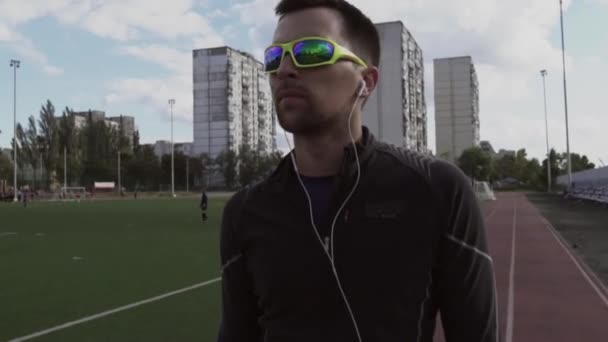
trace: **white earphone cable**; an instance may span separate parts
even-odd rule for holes
[[[310,218],[314,231],[330,262],[333,274],[354,326],[357,336],[359,342],[363,342],[355,316],[344,290],[334,262],[334,234],[336,222],[342,211],[354,193],[359,184],[361,173],[360,162],[355,140],[352,133],[351,125],[351,121],[357,102],[364,92],[366,84],[362,80],[361,87],[351,109],[348,120],[348,129],[355,155],[357,170],[357,175],[355,183],[351,191],[338,210],[332,221],[330,243],[329,249],[331,253],[327,250],[319,233],[314,220],[314,215],[312,207],[312,201],[299,173],[294,155],[294,151],[289,142],[286,132],[284,131],[287,143],[291,151],[290,156],[300,184],[305,193],[308,202]]]

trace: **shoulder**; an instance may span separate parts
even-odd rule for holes
[[[433,191],[434,195],[444,198],[467,187],[469,182],[467,176],[454,164],[436,157],[392,145],[382,143],[378,143],[376,149],[387,166],[391,164],[396,164],[408,169],[418,175]]]
[[[236,221],[240,216],[243,210],[247,204],[251,202],[251,199],[257,191],[258,193],[263,182],[259,182],[254,184],[247,186],[239,190],[234,194],[230,198],[227,202],[224,208],[224,219],[227,219]]]

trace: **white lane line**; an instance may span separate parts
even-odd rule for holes
[[[69,322],[47,329],[25,336],[20,337],[7,341],[10,342],[18,342],[25,341],[48,334],[80,324],[107,316],[116,313],[137,307],[146,304],[189,291],[212,284],[221,280],[221,276],[214,279],[184,288],[164,294],[130,304],[96,314],[73,321]]]
[[[577,259],[572,253],[566,246],[562,238],[558,234],[554,227],[547,221],[545,219],[545,227],[551,232],[553,236],[563,249],[568,255],[577,268],[583,276],[595,291],[598,295],[604,304],[608,307],[608,299],[605,294],[591,278],[589,274],[581,265]],[[607,290],[596,276],[596,280],[605,291]]]
[[[497,210],[499,205],[497,204],[496,204],[493,209],[484,219],[485,222],[486,220],[486,222],[494,215]]]
[[[514,209],[513,218],[512,235],[512,239],[509,282],[508,297],[507,319],[506,328],[506,335],[505,342],[512,342],[513,336],[514,295],[514,286],[515,264],[516,231],[517,219],[517,212],[516,199],[514,199]]]

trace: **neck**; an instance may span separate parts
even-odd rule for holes
[[[344,152],[344,147],[353,143],[347,128],[340,131],[335,131],[325,132],[312,136],[308,135],[304,136],[300,135],[294,135],[295,155],[299,173],[304,176],[315,177],[334,176],[339,172]],[[355,142],[359,141],[362,136],[362,132],[361,123],[351,125],[351,131]]]

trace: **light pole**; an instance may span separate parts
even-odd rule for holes
[[[572,183],[572,175],[571,160],[569,138],[569,131],[568,112],[567,89],[566,79],[565,60],[565,53],[564,32],[563,15],[562,0],[560,0],[560,16],[561,32],[562,52],[563,74],[563,85],[564,95],[565,115],[566,134],[567,154],[567,164],[568,180],[568,184],[567,189],[570,190]]]
[[[63,149],[64,159],[64,193],[67,193],[67,146],[64,145],[64,151]]]
[[[189,193],[189,155],[187,155],[186,158],[186,192]]]
[[[20,60],[11,60],[10,65],[14,70],[14,129],[13,148],[14,156],[13,160],[14,164],[14,188],[13,186],[14,192],[14,202],[18,202],[17,191],[17,147],[16,126],[17,128],[16,119],[16,71],[20,66]]]
[[[544,69],[540,71],[543,81],[544,106],[545,114],[546,141],[547,161],[547,192],[551,193],[551,186],[552,182],[551,175],[551,166],[550,153],[549,144],[548,127],[547,108],[546,87],[545,78],[548,72]]]
[[[174,183],[174,147],[173,126],[173,106],[175,103],[175,99],[169,99],[168,102],[170,106],[171,114],[171,176],[172,196],[176,198]]]
[[[120,148],[117,153],[118,160],[117,161],[117,176],[118,182],[119,196],[122,195],[121,175],[121,153]]]

